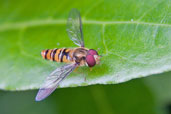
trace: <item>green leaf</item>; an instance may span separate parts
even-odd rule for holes
[[[117,1],[113,0],[97,1],[91,0],[81,1],[77,0],[73,1],[62,1],[57,0],[47,1],[35,1],[31,0],[27,1],[16,0],[10,1],[0,1],[0,43],[1,41],[0,50],[1,54],[0,59],[0,88],[7,90],[23,90],[39,88],[47,76],[55,69],[64,64],[47,61],[42,59],[40,53],[44,49],[68,47],[76,47],[72,41],[68,37],[66,31],[66,22],[69,11],[73,8],[77,8],[81,13],[83,21],[83,28],[85,43],[86,47],[98,50],[99,54],[103,56],[101,60],[101,64],[94,67],[92,72],[90,72],[88,67],[79,68],[78,72],[74,72],[66,79],[61,83],[60,87],[82,86],[100,83],[101,84],[121,83],[131,79],[146,76],[171,70],[171,17],[170,13],[171,9],[170,6],[171,4],[169,0],[126,0],[128,1],[123,0]],[[87,80],[83,81],[86,76]]]

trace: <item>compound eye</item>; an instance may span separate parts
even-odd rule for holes
[[[86,56],[86,61],[89,67],[93,67],[96,63],[94,56],[89,54],[89,55]]]
[[[88,54],[93,55],[98,55],[97,51],[93,49],[90,49],[88,52]]]

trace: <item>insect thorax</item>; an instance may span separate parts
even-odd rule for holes
[[[83,48],[75,48],[73,53],[73,57],[75,61],[75,62],[79,63],[80,66],[84,66],[86,61],[85,61],[88,50],[89,49]]]

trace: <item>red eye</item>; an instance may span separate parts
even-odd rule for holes
[[[97,51],[93,49],[89,49],[91,50],[88,50],[88,54],[93,55],[98,55]]]
[[[86,61],[89,67],[93,67],[96,63],[95,58],[94,60],[94,56],[89,54],[89,55],[86,56]]]

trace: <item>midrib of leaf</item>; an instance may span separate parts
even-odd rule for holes
[[[66,24],[66,20],[64,19],[55,20],[51,20],[47,19],[49,20],[38,20],[28,21],[22,22],[10,23],[2,24],[0,27],[0,32],[3,31],[14,29],[20,29],[24,28],[37,26],[50,25],[57,25]],[[123,24],[138,24],[142,25],[155,26],[167,27],[171,27],[171,24],[155,23],[148,22],[138,21],[104,21],[88,20],[83,20],[83,24],[87,24],[102,25],[108,25]]]

